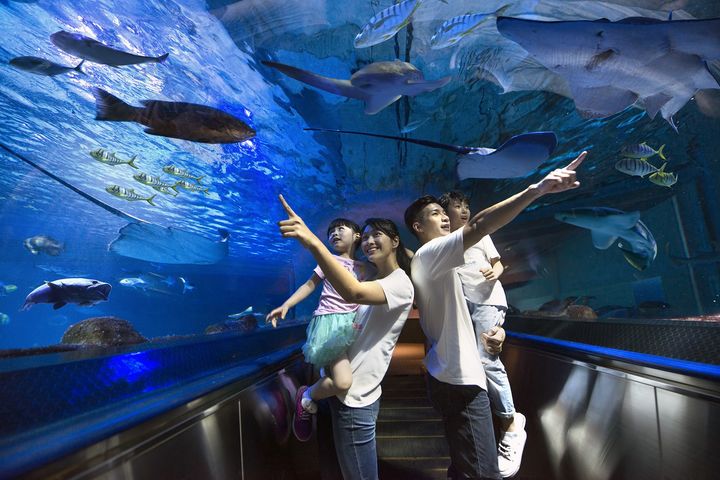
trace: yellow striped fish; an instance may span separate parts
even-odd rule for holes
[[[155,199],[156,194],[149,197],[142,197],[135,192],[133,188],[126,189],[117,185],[109,185],[104,189],[109,193],[116,197],[121,198],[128,201],[147,201],[150,205],[157,206],[153,201],[154,197]]]
[[[666,187],[670,187],[675,184],[678,180],[678,176],[674,173],[664,171],[666,164],[665,162],[659,170],[648,177],[648,180],[657,185]]]
[[[615,169],[627,175],[643,177],[647,175],[658,171],[658,169],[644,159],[632,158],[624,158],[615,163]]]
[[[393,37],[395,34],[409,23],[413,14],[424,0],[406,0],[390,7],[380,12],[371,18],[354,40],[354,46],[357,48],[366,48],[383,42]]]

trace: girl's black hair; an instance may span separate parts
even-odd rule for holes
[[[349,219],[343,218],[334,218],[330,223],[327,229],[326,236],[329,236],[330,232],[335,228],[339,226],[344,226],[352,229],[354,233],[361,234],[361,230],[358,224]]]
[[[390,238],[397,238],[399,242],[396,252],[396,256],[399,267],[403,269],[408,276],[410,276],[410,268],[411,260],[407,253],[404,245],[400,236],[399,231],[396,225],[392,220],[380,218],[369,218],[364,221],[362,232],[368,227],[382,232]]]

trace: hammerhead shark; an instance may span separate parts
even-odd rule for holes
[[[331,78],[319,75],[312,72],[276,62],[262,61],[264,65],[274,68],[292,78],[330,93],[365,101],[365,114],[374,115],[398,100],[403,96],[414,96],[441,88],[451,80],[450,76],[443,77],[437,80],[431,81],[425,80],[422,72],[409,63],[397,60],[391,61],[375,62],[365,66],[353,74],[349,80]]]

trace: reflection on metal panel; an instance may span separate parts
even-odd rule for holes
[[[718,456],[704,454],[713,445],[718,446],[720,409],[717,397],[699,396],[693,388],[684,389],[676,382],[664,386],[656,374],[652,378],[596,365],[591,357],[581,360],[532,348],[528,343],[511,340],[505,349],[504,359],[511,382],[516,408],[527,416],[528,439],[519,478],[604,480],[617,479],[656,479],[713,478],[720,467]]]
[[[53,478],[92,479],[201,479],[205,480],[295,478],[295,466],[292,461],[294,443],[291,439],[292,411],[296,389],[305,374],[304,366],[298,358],[291,363],[278,364],[278,371],[269,371],[264,378],[256,378],[252,384],[242,380],[193,400],[187,404],[74,453],[54,463],[28,473],[24,478],[37,479]],[[0,468],[0,479],[5,476]]]
[[[717,453],[720,446],[720,404],[708,402],[703,399],[690,397],[673,392],[658,390],[658,414],[662,449],[663,471],[665,478],[715,479],[720,471],[720,460]]]

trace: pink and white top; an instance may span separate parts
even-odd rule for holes
[[[326,278],[320,267],[318,266],[314,269],[314,273],[323,281],[323,288],[321,292],[317,309],[314,311],[313,316],[332,314],[355,312],[360,305],[346,302]],[[356,278],[362,281],[362,262],[334,255],[332,256],[348,271]]]

